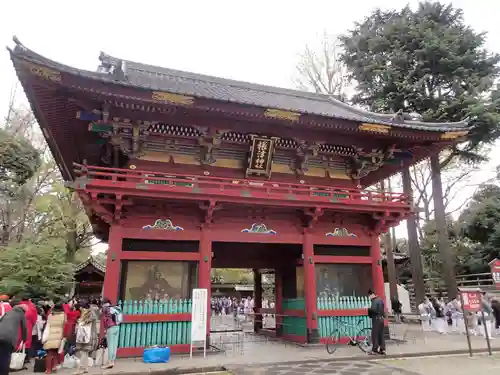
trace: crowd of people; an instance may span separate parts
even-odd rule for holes
[[[76,374],[83,374],[89,371],[89,358],[95,359],[98,350],[107,351],[108,360],[103,368],[113,368],[118,346],[119,326],[122,320],[122,315],[120,309],[112,304],[108,298],[71,299],[66,301],[56,301],[45,299],[33,299],[27,296],[10,296],[2,295],[0,299],[0,374],[8,374],[11,366],[11,357],[14,352],[25,352],[25,367],[38,360],[43,366],[43,371],[49,374],[61,368],[66,356],[72,356],[76,354],[79,358]]]
[[[464,311],[459,298],[457,297],[447,302],[443,298],[439,298],[428,296],[419,304],[418,309],[422,326],[422,330],[427,332],[434,331],[443,334],[454,332],[466,334],[466,322],[470,334],[475,335],[481,334],[485,337],[487,331],[489,338],[493,338],[493,334],[500,334],[500,303],[497,299],[490,297],[485,293],[481,294],[481,311],[474,312],[468,311]]]
[[[227,316],[232,316],[236,325],[243,323],[250,323],[255,322],[256,317],[255,302],[253,297],[240,298],[223,296],[225,297],[215,297],[211,299],[211,314],[213,318]],[[275,315],[270,313],[265,313],[258,316],[262,319],[262,327],[272,329],[276,327]],[[262,309],[274,309],[276,303],[267,299],[262,299]]]
[[[218,316],[223,315],[232,315],[236,316],[242,314],[248,315],[253,312],[255,305],[254,299],[249,296],[246,298],[241,298],[222,296],[224,297],[216,297],[212,298],[211,303],[212,315]]]

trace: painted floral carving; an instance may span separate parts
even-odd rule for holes
[[[142,230],[143,229],[160,229],[168,231],[181,231],[185,230],[182,227],[173,225],[172,221],[169,219],[161,220],[163,219],[157,219],[153,225],[149,225],[143,226]]]
[[[247,228],[240,231],[243,233],[249,233],[268,234],[274,235],[278,233],[277,232],[271,229],[267,228],[267,226],[266,225],[262,223],[258,224],[259,223],[255,223],[249,228]]]
[[[326,233],[326,236],[329,237],[350,237],[357,238],[357,235],[348,231],[346,228],[335,228],[334,231]]]

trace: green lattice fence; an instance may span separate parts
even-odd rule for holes
[[[190,320],[176,321],[140,322],[140,316],[156,314],[164,315],[167,314],[182,314],[191,313],[191,299],[172,300],[172,299],[163,301],[120,301],[119,305],[121,308],[126,320],[120,325],[119,348],[127,348],[170,345],[186,344],[190,344],[191,324]],[[132,319],[126,319],[130,315]]]

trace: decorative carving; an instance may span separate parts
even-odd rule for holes
[[[454,140],[458,138],[462,137],[468,134],[469,133],[468,129],[467,131],[466,131],[446,132],[441,134],[440,138],[443,140]]]
[[[58,83],[62,81],[60,72],[44,67],[30,63],[26,62],[24,62],[24,64],[31,73],[43,79]]]
[[[199,204],[199,208],[205,213],[204,220],[204,224],[208,224],[207,225],[211,224],[213,219],[213,215],[217,210],[221,209],[221,206],[216,204],[218,203],[214,200],[210,200],[208,204]]]
[[[358,153],[356,157],[352,158],[348,173],[352,180],[358,180],[364,177],[370,173],[377,170],[384,165],[384,163],[394,157],[395,145],[394,145],[385,149],[372,149],[371,151],[367,152],[362,149],[358,149]]]
[[[377,133],[384,134],[388,134],[391,128],[391,126],[385,125],[365,123],[364,123],[360,125],[359,124],[358,128],[360,131],[364,131]]]
[[[222,140],[221,140],[223,133],[219,132],[213,136],[209,136],[205,133],[197,139],[200,146],[200,155],[199,157],[200,165],[208,165],[212,164],[217,160],[213,156],[213,151],[216,147],[221,145]]]
[[[423,116],[418,113],[414,112],[409,113],[405,112],[401,109],[396,113],[395,113],[392,119],[392,122],[398,123],[402,123],[407,120],[410,121],[423,121]]]
[[[309,217],[308,224],[307,222],[307,227],[308,229],[312,229],[319,219],[324,213],[323,209],[319,207],[317,207],[313,210],[305,210],[304,212],[307,217]]]
[[[168,231],[181,231],[185,230],[182,227],[173,225],[172,221],[169,219],[164,219],[166,220],[161,219],[157,219],[153,225],[146,225],[141,228],[144,229],[148,230],[153,229],[160,229]]]
[[[133,157],[137,157],[139,153],[140,149],[140,131],[139,124],[135,124],[132,130],[132,138],[131,145],[132,155]]]
[[[311,156],[316,157],[318,154],[319,146],[315,144],[308,144],[308,142],[303,140],[296,140],[298,145],[296,149],[296,155],[292,169],[294,170],[296,174],[300,176],[305,174],[308,170],[308,161]]]
[[[172,104],[185,105],[190,105],[194,104],[194,98],[192,97],[166,92],[162,92],[156,91],[152,93],[152,100],[159,102],[163,102]]]
[[[265,117],[282,120],[286,120],[295,122],[298,121],[301,115],[300,113],[275,109],[267,109],[264,114]]]
[[[278,233],[272,229],[268,229],[266,225],[262,223],[258,224],[259,223],[253,223],[251,227],[241,230],[242,233],[249,233],[266,234],[275,235]]]
[[[274,151],[275,141],[276,143],[277,138],[269,138],[254,136],[252,136],[252,140],[250,152],[250,156],[248,162],[248,167],[246,171],[246,176],[253,175],[264,175],[270,177],[271,173],[272,159]]]
[[[328,237],[350,237],[357,238],[357,235],[348,231],[346,228],[342,227],[343,228],[335,228],[332,232],[328,232],[324,234]]]

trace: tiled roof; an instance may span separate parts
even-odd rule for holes
[[[406,128],[429,131],[460,131],[470,127],[467,121],[448,123],[436,123],[419,121],[402,114],[380,114],[367,111],[351,106],[335,99],[328,95],[305,92],[250,83],[186,72],[119,59],[102,53],[99,57],[101,64],[99,72],[94,72],[77,69],[50,60],[28,49],[15,39],[16,46],[10,53],[16,56],[24,57],[59,70],[93,79],[157,91],[165,91],[177,94],[267,108],[273,108],[283,110],[347,120],[363,123],[373,123],[392,126],[398,128]]]
[[[86,267],[90,265],[94,267],[103,273],[107,272],[106,271],[106,266],[101,263],[96,259],[94,257],[90,256],[88,259],[83,262],[75,266],[75,272],[78,272],[82,270]]]

